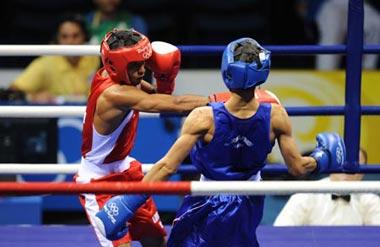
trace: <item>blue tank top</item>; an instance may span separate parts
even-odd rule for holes
[[[234,116],[228,112],[223,103],[211,103],[214,118],[215,130],[213,138],[209,144],[204,143],[203,140],[198,140],[191,151],[190,155],[193,163],[206,178],[214,180],[247,180],[254,175],[264,167],[268,154],[272,151],[273,145],[270,141],[270,128],[271,104],[260,104],[256,113],[252,117],[245,119],[241,119]]]

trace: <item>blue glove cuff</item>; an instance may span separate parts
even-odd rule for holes
[[[102,210],[99,211],[96,215],[94,222],[101,233],[107,238],[111,240],[115,240],[120,238],[124,236],[128,231],[128,229],[125,222],[132,218],[139,207],[144,204],[148,196],[146,195],[137,195],[131,194],[129,195],[119,195],[114,197],[107,201]]]
[[[129,208],[131,212],[135,212],[141,205],[145,203],[149,196],[144,194],[128,194],[122,196],[121,199],[125,205]]]
[[[329,167],[329,157],[327,153],[321,149],[320,148],[316,148],[311,154],[310,156],[314,158],[316,160],[317,166],[315,170],[316,173],[322,173],[327,171]]]

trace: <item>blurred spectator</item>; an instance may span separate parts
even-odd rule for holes
[[[299,34],[295,37],[300,41],[296,43],[303,44],[315,44],[318,40],[318,28],[315,19],[315,15],[324,0],[296,0],[295,5],[295,11],[296,17],[292,17],[297,19],[300,24],[299,29],[300,27]],[[293,29],[293,33],[295,32]]]
[[[318,194],[308,194],[301,193],[292,195],[274,222],[275,226],[333,225],[380,225],[380,196],[368,193],[364,194],[353,194],[343,195],[322,193]],[[359,181],[363,179],[363,174],[348,174],[341,173],[337,174],[332,174],[327,178],[320,181]],[[364,149],[360,149],[359,163],[363,164],[367,164],[367,154]]]
[[[271,31],[272,43],[275,45],[279,44],[290,45],[310,45],[318,43],[318,30],[315,21],[309,17],[312,6],[315,7],[310,2],[314,0],[289,0],[287,1],[272,1],[273,6],[271,15],[275,16],[271,20]],[[278,56],[276,60],[273,63],[273,67],[290,68],[315,68],[315,56],[295,55],[293,56]]]
[[[106,33],[114,28],[122,29],[126,29],[133,28],[141,33],[147,35],[147,25],[144,19],[137,15],[131,13],[125,10],[121,9],[122,0],[92,0],[95,6],[95,10],[86,15],[86,20],[89,28],[90,36],[90,44],[100,44],[100,42],[104,37]]]
[[[335,45],[344,43],[346,37],[347,29],[348,1],[338,0],[324,0],[324,1],[316,15],[316,21],[319,31],[319,45]],[[364,4],[364,44],[380,44],[380,14],[370,3],[365,1]],[[332,70],[340,67],[341,57],[340,55],[317,55],[316,66],[318,70]],[[374,55],[365,55],[363,61],[363,68],[370,69],[376,68],[377,64],[378,55]]]
[[[42,56],[32,61],[21,75],[16,78],[11,84],[10,88],[14,90],[19,90],[27,94],[28,101],[39,103],[58,103],[64,101],[85,101],[88,95],[90,84],[93,76],[99,66],[99,58],[96,56]],[[88,34],[84,19],[79,14],[66,14],[59,22],[57,28],[57,32],[54,39],[54,43],[64,45],[76,45],[85,44],[88,38]]]

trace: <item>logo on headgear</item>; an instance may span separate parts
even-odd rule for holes
[[[150,45],[147,45],[143,47],[137,49],[137,51],[139,54],[143,53],[142,55],[144,59],[146,59],[150,58],[151,54],[152,54],[152,50]]]

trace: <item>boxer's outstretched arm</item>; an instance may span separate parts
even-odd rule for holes
[[[164,94],[149,94],[133,86],[124,85],[120,86],[111,87],[104,91],[101,97],[104,102],[110,104],[114,107],[125,111],[132,109],[144,112],[170,112],[187,113],[195,108],[201,106],[205,106],[209,102],[208,97],[203,96],[191,95],[187,95],[175,96]]]

